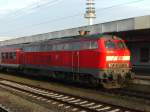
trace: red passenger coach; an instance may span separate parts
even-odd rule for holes
[[[22,53],[21,49],[15,48],[11,48],[7,47],[9,48],[5,47],[7,48],[1,48],[0,51],[0,58],[1,56],[0,60],[0,64],[2,68],[16,68],[14,69],[19,68],[19,67],[21,63],[21,59],[22,61],[21,56],[21,51]]]
[[[15,67],[23,71],[30,72],[38,72],[38,74],[47,75],[51,77],[80,82],[84,82],[92,84],[102,84],[106,88],[119,88],[126,84],[131,78],[130,57],[130,53],[125,44],[123,40],[115,36],[109,35],[103,35],[99,34],[95,35],[90,35],[61,38],[59,39],[51,39],[46,41],[27,44],[28,45],[21,46],[17,49],[1,48],[1,67]]]

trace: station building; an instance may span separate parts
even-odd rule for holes
[[[62,30],[60,31],[51,32],[29,36],[22,37],[9,40],[3,41],[0,42],[0,46],[10,45],[25,44],[32,42],[36,42],[50,39],[54,38],[58,38],[72,36],[78,35],[78,31],[84,30],[85,31],[90,31],[91,34],[101,33],[108,34],[114,34],[119,36],[126,41],[127,45],[131,52],[131,60],[133,68],[133,70],[138,71],[146,72],[150,73],[150,15],[146,15],[148,16],[145,16],[130,18],[122,20],[113,21],[105,23],[96,24],[91,26],[86,26],[69,29]]]

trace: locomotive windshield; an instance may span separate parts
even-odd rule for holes
[[[106,40],[105,43],[105,47],[108,49],[125,49],[126,47],[126,46],[123,41],[118,41],[110,40]]]
[[[106,40],[108,41],[105,41],[105,47],[108,49],[114,49],[116,47],[114,42],[110,40]]]
[[[126,46],[124,42],[122,41],[118,41],[117,44],[118,48],[122,49],[126,48]]]

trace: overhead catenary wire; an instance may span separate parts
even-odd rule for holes
[[[29,28],[34,27],[35,27],[40,25],[53,23],[56,22],[60,21],[64,20],[62,21],[69,19],[79,16],[85,14],[83,13],[79,13],[72,15],[68,16],[64,16],[64,17],[57,18],[50,20],[38,23],[34,24],[33,24],[28,25],[28,27],[31,27]],[[135,1],[131,1],[127,2],[114,5],[107,7],[97,9],[96,11],[99,12],[109,9],[119,7],[117,6],[121,7],[122,5],[133,4],[131,3],[136,3],[144,1],[145,0],[133,0]],[[27,26],[22,26],[16,29],[10,30],[13,31],[15,31],[19,29],[23,29],[26,28]],[[8,32],[3,32],[3,34],[9,33],[10,31],[6,31]]]
[[[42,4],[35,3],[37,4],[33,4],[29,6],[27,7],[29,8],[26,7],[19,9],[18,10],[13,12],[10,14],[9,15],[10,17],[13,16],[15,17],[15,19],[11,19],[11,21],[18,19],[20,18],[18,17],[23,17],[20,15],[22,14],[26,14],[27,15],[31,13],[22,13],[26,11],[24,10],[29,10],[38,9],[42,7],[42,6],[46,7],[44,6],[52,6],[57,4],[61,2],[62,1],[64,0],[50,0],[52,1],[41,3]],[[8,20],[7,22],[9,22]],[[33,13],[33,12],[32,11],[32,13]],[[1,18],[1,20],[2,20],[2,19]],[[20,13],[21,13],[21,14],[20,14]]]
[[[102,8],[99,8],[95,11],[100,12],[104,10],[111,9],[109,8],[114,8],[119,6],[120,8],[120,6],[129,4],[136,3],[143,1],[146,1],[144,0],[133,0],[135,1],[131,1],[127,2],[114,5]],[[34,7],[31,7],[30,10],[35,9],[43,8],[41,7],[44,6],[52,6],[49,4],[57,3],[59,3],[64,0],[51,0],[53,1],[45,2],[44,4],[40,4],[37,6],[38,5],[34,5]],[[23,8],[19,10],[13,13],[12,13],[14,17],[14,13],[15,15],[18,11],[18,13],[23,11],[23,10],[27,8]],[[16,18],[15,19],[11,19],[11,21],[20,19],[22,17],[19,13],[18,17],[19,15],[20,17],[19,19],[17,16],[16,14]],[[78,14],[82,15],[85,13],[80,13]],[[7,23],[8,25],[10,21],[7,21]],[[25,14],[28,15],[28,13]],[[70,15],[69,16],[70,18]]]
[[[131,1],[127,2],[114,5],[102,8],[97,9],[97,11],[100,11],[102,9],[103,10],[107,9],[105,10],[112,8],[120,6],[118,7],[120,7],[124,5],[130,5],[128,4],[138,3],[146,0],[133,0],[135,1]]]
[[[40,3],[38,3],[38,2],[27,7],[22,8],[17,10],[18,11],[13,12],[12,15],[16,14],[25,10],[25,9],[29,9],[28,8],[32,10],[33,9],[41,8],[42,6],[46,6],[50,5],[50,6],[60,2],[64,0],[51,0],[51,1]]]

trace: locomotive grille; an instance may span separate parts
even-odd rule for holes
[[[110,68],[129,68],[129,64],[127,63],[109,63],[108,66]]]

